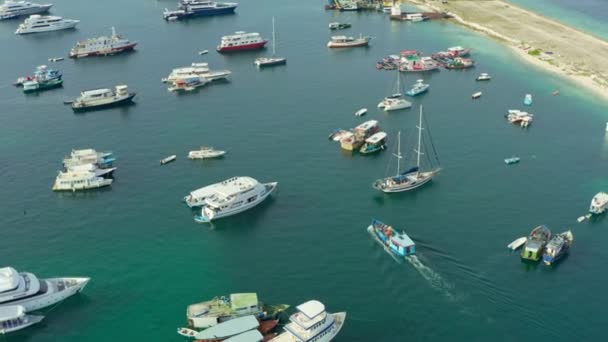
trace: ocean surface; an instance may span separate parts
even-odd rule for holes
[[[393,23],[380,13],[342,13],[323,10],[323,1],[242,1],[236,15],[167,23],[162,18],[162,9],[175,7],[175,1],[133,0],[80,1],[54,0],[53,14],[81,20],[77,30],[25,36],[13,35],[19,21],[0,21],[0,43],[3,47],[0,68],[0,177],[4,180],[0,202],[0,263],[43,277],[90,276],[91,282],[82,293],[49,310],[42,324],[2,337],[0,341],[182,341],[175,328],[184,326],[186,305],[222,294],[255,291],[264,302],[297,305],[312,298],[322,301],[330,312],[347,311],[347,321],[336,341],[600,341],[605,335],[606,281],[608,222],[604,217],[578,225],[575,218],[586,213],[593,194],[608,189],[608,137],[605,131],[608,105],[568,82],[524,64],[505,47],[478,34],[445,22]],[[477,65],[473,70],[404,75],[406,89],[422,76],[432,87],[427,94],[413,99],[413,109],[388,114],[377,110],[375,105],[393,89],[395,74],[374,69],[377,59],[410,48],[429,54],[454,45],[471,46]],[[397,131],[403,131],[403,151],[410,157],[418,105],[422,105],[444,170],[432,183],[411,193],[384,195],[370,187],[374,179],[386,176]],[[245,213],[207,225],[194,223],[193,212],[180,201],[190,190],[237,175],[252,176],[263,182],[279,181],[278,191],[273,198]],[[70,60],[50,64],[64,72],[64,88],[27,96],[10,84],[52,57],[65,56],[77,40],[109,33],[111,26],[139,44],[136,52],[111,57]],[[115,182],[110,189],[80,193],[55,193],[50,190],[63,156],[75,147],[113,151],[117,158]],[[554,267],[522,263],[518,254],[506,250],[506,245],[542,223],[558,233],[572,228],[575,240],[570,256]],[[238,30],[257,31],[270,38],[272,16],[276,17],[278,54],[288,58],[287,66],[257,71],[252,60],[271,51],[224,55],[213,51],[222,36]],[[336,128],[350,128],[374,118],[389,135],[390,148],[376,156],[348,155],[326,137]],[[175,96],[159,81],[175,67],[201,62],[234,72],[229,82],[213,84],[187,95]],[[61,103],[85,89],[113,86],[124,83],[138,93],[134,106],[77,115]],[[365,231],[373,217],[406,231],[418,244],[417,262],[396,263]],[[330,21],[350,22],[354,27],[339,33],[373,35],[371,47],[336,51],[326,49]],[[533,93],[535,122],[527,131],[508,124],[503,116],[508,109],[521,108],[525,93]],[[225,159],[201,162],[186,160],[187,152],[203,144],[230,150]],[[492,81],[483,84],[474,82],[480,71],[492,74]],[[177,153],[177,162],[159,167],[159,159]],[[505,166],[504,157],[521,156],[519,165]],[[362,106],[370,109],[361,119],[352,114]],[[485,95],[476,102],[469,98],[477,90]],[[209,48],[209,55],[196,54]]]

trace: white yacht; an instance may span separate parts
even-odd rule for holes
[[[188,157],[190,159],[207,159],[218,158],[223,156],[228,152],[221,150],[217,150],[212,147],[205,146],[201,146],[199,150],[194,150],[189,152]]]
[[[52,190],[55,191],[72,191],[94,189],[112,185],[113,180],[97,176],[95,172],[78,170],[74,171],[69,170],[67,171],[60,171],[53,185]]]
[[[278,182],[265,183],[263,184],[250,177],[233,177],[222,182],[214,184],[211,189],[214,193],[210,196],[206,197],[205,202],[201,210],[201,214],[195,217],[195,222],[207,223],[220,218],[234,215],[254,207],[259,204],[271,194],[277,187]]]
[[[132,51],[137,44],[137,42],[131,41],[116,33],[115,27],[112,27],[112,33],[111,37],[103,36],[89,39],[77,42],[76,46],[71,49],[69,55],[70,58],[78,58],[90,56],[104,56],[116,54],[127,51]]]
[[[593,198],[590,205],[589,211],[591,214],[598,215],[604,213],[608,208],[608,193],[602,192],[598,192]]]
[[[64,167],[68,168],[80,165],[94,164],[101,168],[111,167],[116,159],[114,157],[112,152],[97,152],[96,150],[88,148],[90,149],[75,149],[71,151],[70,155],[64,157],[63,162]]]
[[[74,28],[80,22],[79,20],[65,19],[61,17],[57,16],[43,16],[36,14],[29,17],[21,24],[19,26],[15,32],[15,34],[24,34],[45,32],[61,30]]]
[[[127,85],[117,85],[114,90],[106,88],[84,91],[82,91],[79,97],[73,101],[71,107],[74,112],[84,112],[84,111],[101,109],[114,107],[131,104],[133,99],[137,94],[134,92],[130,92]]]
[[[16,18],[20,16],[36,14],[48,12],[53,5],[51,4],[39,4],[33,3],[26,1],[18,1],[6,0],[0,7],[0,20]]]
[[[20,330],[28,327],[32,325],[40,322],[44,317],[39,315],[27,315],[24,307],[20,305],[10,305],[8,306],[0,306],[0,334],[4,334]]]
[[[202,77],[208,81],[212,81],[227,78],[232,73],[228,70],[210,70],[208,64],[209,63],[192,63],[191,66],[175,68],[167,77],[162,79],[162,82],[167,83],[173,83],[178,80],[188,79],[195,76]]]
[[[311,300],[296,307],[298,312],[290,316],[290,322],[283,327],[285,331],[278,336],[270,340],[270,342],[328,342],[335,338],[340,331],[344,324],[346,316],[346,312],[334,313],[326,313],[324,305],[320,302],[315,300]]]
[[[20,305],[28,312],[39,310],[53,305],[83,290],[90,278],[79,277],[39,279],[32,273],[24,272],[19,273],[12,267],[0,268],[0,308],[7,306]]]

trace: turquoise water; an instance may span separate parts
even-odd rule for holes
[[[325,12],[320,2],[243,2],[237,15],[171,23],[161,20],[162,8],[175,6],[173,1],[55,1],[54,13],[82,20],[78,30],[22,37],[12,35],[18,21],[0,22],[0,44],[6,46],[0,66],[0,153],[4,158],[0,171],[4,181],[0,208],[0,261],[43,277],[70,275],[90,276],[92,280],[83,293],[50,310],[43,324],[2,338],[7,341],[103,341],[116,340],[181,341],[174,329],[185,324],[184,309],[190,303],[233,292],[256,291],[265,302],[296,305],[313,297],[324,302],[329,311],[348,311],[346,324],[336,341],[471,340],[537,341],[601,340],[605,321],[604,266],[608,259],[605,218],[579,225],[574,219],[584,213],[593,194],[608,187],[604,171],[608,164],[608,142],[604,130],[608,106],[565,81],[523,64],[498,43],[447,23],[433,22],[412,25],[389,21],[380,14]],[[478,64],[475,70],[434,73],[423,77],[432,85],[429,93],[412,100],[424,105],[444,171],[429,185],[415,192],[389,196],[377,192],[369,186],[376,178],[385,176],[390,153],[367,157],[343,154],[326,136],[335,128],[352,128],[363,120],[376,119],[391,138],[402,129],[406,153],[410,152],[416,109],[386,115],[374,107],[392,88],[395,75],[373,68],[380,57],[406,49],[433,52],[454,45],[472,46]],[[236,175],[249,175],[264,182],[279,181],[278,193],[271,200],[246,213],[208,225],[196,224],[181,198],[192,189]],[[111,26],[140,44],[136,53],[119,56],[65,61],[52,65],[64,71],[64,88],[26,97],[9,83],[52,57],[66,54],[76,40],[108,32]],[[113,151],[118,158],[115,184],[109,189],[84,193],[53,193],[50,189],[64,153],[86,147]],[[557,232],[571,228],[576,239],[570,256],[555,268],[524,264],[504,246],[543,222]],[[259,31],[270,37],[272,15],[277,20],[278,53],[288,58],[288,66],[258,71],[252,60],[263,52],[221,56],[213,51],[221,36],[237,30]],[[182,97],[169,93],[160,81],[172,68],[204,60],[214,68],[232,70],[231,80]],[[138,93],[135,106],[76,115],[61,103],[84,89],[114,85],[124,82]],[[373,216],[404,230],[418,243],[418,262],[397,264],[364,231]],[[369,49],[328,51],[328,21],[351,21],[350,34],[366,33],[375,37]],[[527,132],[509,125],[502,116],[508,108],[520,108],[525,93],[533,93],[536,120]],[[185,159],[187,152],[205,143],[231,151],[224,160],[193,162]],[[479,72],[489,72],[494,80],[483,85],[473,81]],[[178,154],[177,162],[159,168],[158,160],[170,154]],[[506,167],[502,160],[515,154],[523,158],[519,165]],[[370,109],[366,117],[358,119],[352,114],[362,106]],[[469,95],[480,89],[485,94],[473,103]],[[420,75],[406,75],[406,88]],[[202,58],[196,54],[202,48],[212,51]],[[558,87],[561,96],[550,95]]]
[[[587,32],[604,39],[608,39],[608,25],[606,19],[608,15],[608,3],[604,0],[508,0],[511,2],[551,18],[556,19],[563,23]]]

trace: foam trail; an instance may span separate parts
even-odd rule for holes
[[[406,259],[422,276],[433,288],[439,291],[451,300],[455,300],[457,298],[449,291],[454,287],[452,285],[442,278],[440,274],[439,274],[429,267],[423,264],[415,255],[411,255],[406,257]]]

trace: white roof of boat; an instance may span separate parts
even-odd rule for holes
[[[195,335],[195,339],[218,339],[230,337],[240,334],[247,331],[255,329],[259,326],[259,321],[252,315],[240,317],[229,320],[212,327],[200,332]]]
[[[356,129],[368,130],[369,129],[373,127],[378,125],[378,121],[374,120],[369,120],[357,126]]]
[[[227,197],[237,194],[243,191],[251,188],[258,184],[258,181],[250,177],[235,177],[213,185],[215,192]]]
[[[252,330],[227,339],[223,341],[226,342],[259,342],[263,340],[263,335],[257,330]]]
[[[378,132],[376,133],[365,140],[365,142],[374,144],[377,143],[383,139],[386,138],[387,134],[384,132]]]
[[[107,88],[100,88],[102,89],[98,89],[83,91],[80,93],[84,96],[88,96],[99,95],[111,92],[111,90]]]
[[[312,319],[322,313],[325,312],[325,308],[323,304],[320,302],[316,300],[311,300],[309,301],[304,303],[296,307],[299,311],[310,319]]]
[[[395,235],[390,239],[395,243],[404,247],[412,246],[416,245],[415,244],[408,235],[403,232]]]
[[[19,274],[14,268],[10,267],[0,268],[0,292],[7,291],[13,289],[18,286],[19,282]]]
[[[455,47],[450,47],[446,50],[451,51],[455,51],[464,50],[463,47],[459,46],[453,46]]]
[[[231,304],[232,308],[236,310],[236,309],[245,308],[252,306],[258,306],[258,298],[256,293],[236,293],[230,295]]]
[[[0,307],[0,322],[17,318],[24,315],[25,314],[25,310],[23,306],[19,305],[12,305],[10,306],[6,306]]]

